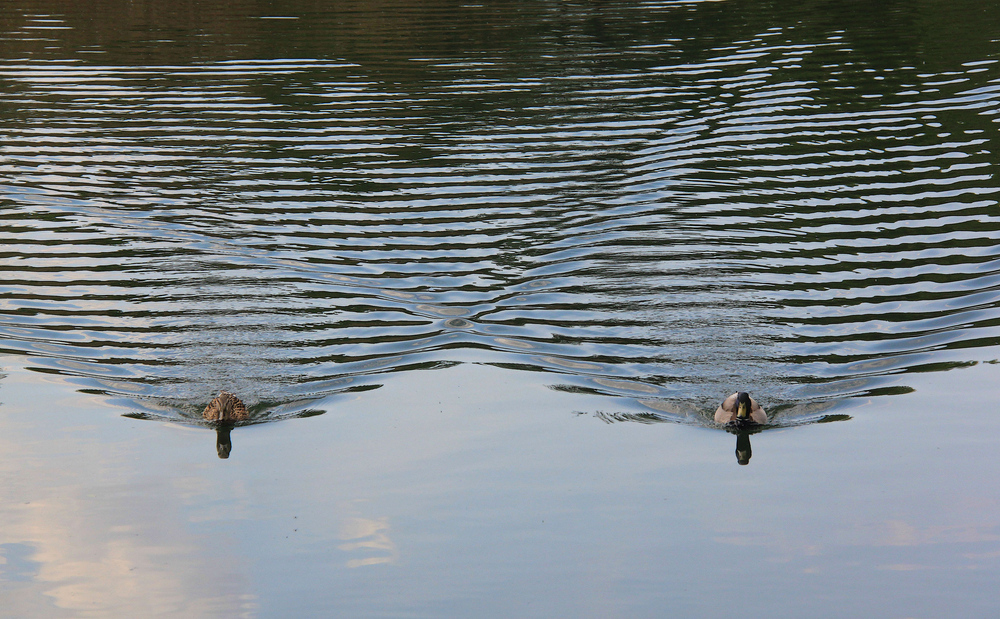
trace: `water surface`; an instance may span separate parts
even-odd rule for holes
[[[574,614],[654,616],[665,585],[689,616],[731,615],[665,584],[689,555],[706,556],[686,591],[708,592],[713,568],[728,574],[756,558],[719,551],[728,526],[740,531],[738,547],[776,548],[787,542],[742,526],[739,509],[782,521],[807,557],[823,501],[782,491],[817,484],[842,497],[885,482],[904,497],[872,497],[837,548],[855,549],[796,571],[903,564],[892,573],[973,569],[953,557],[979,556],[995,576],[996,503],[979,504],[949,485],[982,473],[969,459],[943,460],[940,480],[909,483],[883,449],[898,439],[915,470],[931,433],[970,458],[984,448],[974,422],[989,404],[999,336],[1000,239],[995,168],[1000,86],[1000,10],[974,3],[893,2],[863,8],[822,2],[340,3],[106,3],[97,8],[25,1],[0,6],[0,343],[10,398],[3,421],[27,443],[3,465],[23,486],[8,497],[13,506],[51,497],[46,510],[83,509],[87,530],[136,531],[143,543],[187,556],[168,599],[201,600],[199,573],[224,573],[230,598],[184,611],[213,617],[240,605],[248,615],[312,614],[333,604],[356,615],[465,616],[509,587],[524,606],[496,606],[495,614],[564,614],[582,594],[576,589],[535,590],[533,584],[609,574],[605,613],[588,599]],[[37,534],[20,529],[0,541],[3,583],[25,583],[21,615],[46,614],[50,601],[71,615],[100,602],[131,613],[118,585],[67,585],[76,558],[52,556]],[[737,476],[732,438],[710,422],[717,401],[738,388],[752,391],[773,415],[772,429],[756,436],[746,486],[731,487],[699,462]],[[220,388],[241,394],[260,424],[234,430],[231,461],[215,462],[208,431],[189,427]],[[337,561],[280,543],[281,504],[313,509],[316,543],[371,552]],[[666,515],[650,496],[666,490],[623,472],[631,469],[677,485],[670,526],[691,538],[679,547],[654,524],[640,544],[641,513]],[[230,534],[241,550],[200,554],[188,530],[231,519],[247,523]],[[63,489],[81,485],[60,468],[94,469],[98,452],[127,480],[98,479],[74,509]],[[839,586],[858,600],[842,616],[885,615],[861,575]],[[148,510],[121,521],[85,498],[111,489]],[[941,549],[892,563],[884,527]],[[535,499],[565,517],[561,533],[517,525]],[[319,475],[338,501],[292,481],[346,466],[345,449],[365,472]],[[380,603],[364,570],[391,570],[401,597]],[[918,489],[950,495],[961,507],[944,516],[908,494]],[[534,541],[551,555],[493,555],[511,539]],[[463,558],[481,574],[461,587],[444,586]],[[335,603],[315,591],[328,584],[366,592]],[[730,496],[725,524],[705,528],[718,496]],[[280,571],[321,574],[326,584],[282,581]],[[915,577],[881,584],[917,595],[927,584]],[[584,523],[586,513],[610,514],[609,500],[631,515]],[[115,547],[115,537],[81,541],[81,553]],[[763,597],[756,607],[772,616],[799,616]],[[771,553],[773,576],[793,583],[791,568]],[[620,530],[614,556],[591,544]],[[394,466],[378,456],[392,446],[408,456]],[[722,596],[733,604],[748,592],[735,583]],[[918,420],[899,438],[899,410]],[[936,522],[922,538],[911,530],[925,516]],[[401,525],[410,551],[385,532]],[[436,539],[440,565],[422,564]],[[989,608],[989,599],[973,595],[969,610]],[[70,463],[61,448],[90,454]],[[380,500],[379,516],[356,505]],[[587,557],[562,551],[582,542]],[[265,580],[268,593],[243,598]],[[927,396],[942,384],[956,393]]]

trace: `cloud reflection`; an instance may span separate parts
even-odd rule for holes
[[[47,406],[37,406],[39,389],[47,388],[45,379],[31,372],[19,372],[15,381],[5,380],[0,432],[0,471],[8,472],[0,491],[0,586],[4,593],[3,616],[151,617],[156,616],[212,617],[225,616],[248,617],[255,615],[258,602],[244,569],[245,562],[236,557],[227,537],[214,536],[204,525],[190,529],[185,492],[162,478],[137,473],[136,459],[162,456],[147,451],[149,445],[140,440],[123,440],[99,425],[79,424],[78,419],[92,419],[103,412],[75,394],[47,400]],[[232,488],[225,491],[238,494],[243,490]]]
[[[390,529],[387,518],[375,519],[355,517],[345,519],[342,523],[340,529],[340,539],[348,542],[337,546],[340,551],[370,555],[359,558],[354,558],[347,561],[345,566],[352,568],[381,564],[394,564],[398,558],[398,552],[395,544],[388,535]]]
[[[109,462],[99,455],[101,444],[84,445],[71,439],[56,439],[52,453],[73,455],[52,457],[63,462],[27,471],[23,482],[0,489],[0,518],[5,523],[0,536],[5,562],[0,581],[16,581],[21,594],[4,602],[9,616],[36,616],[38,601],[48,597],[52,606],[76,616],[144,617],[166,615],[192,617],[253,616],[257,597],[251,593],[239,563],[223,552],[206,553],[198,536],[187,530],[170,489],[147,487],[138,501],[133,493],[95,492],[114,488],[117,484],[104,477],[123,475],[123,470],[108,471]],[[4,441],[0,466],[7,468],[22,454],[11,441]],[[22,603],[31,607],[19,608],[11,603]]]

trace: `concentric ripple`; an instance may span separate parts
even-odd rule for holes
[[[904,45],[889,55],[866,48],[864,32],[803,19],[795,8],[775,16],[750,13],[739,23],[718,20],[721,3],[617,3],[612,9],[542,2],[526,17],[514,6],[404,6],[388,21],[353,4],[307,14],[304,3],[280,20],[253,18],[196,46],[187,22],[146,24],[148,38],[170,25],[177,37],[163,46],[87,31],[79,14],[5,13],[10,48],[0,74],[0,351],[30,356],[35,370],[60,374],[87,389],[145,402],[166,402],[192,416],[220,386],[241,392],[256,409],[286,409],[339,391],[374,388],[396,372],[472,362],[557,374],[558,387],[638,400],[656,414],[678,419],[740,386],[763,394],[790,421],[852,396],[906,391],[908,372],[943,370],[994,358],[1000,339],[1000,222],[995,148],[1000,97],[997,39],[973,32],[944,60],[928,58],[930,46]],[[336,22],[342,37],[325,36]]]

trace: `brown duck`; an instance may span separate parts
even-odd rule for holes
[[[203,412],[203,419],[210,421],[215,421],[221,423],[243,421],[248,419],[248,414],[245,404],[237,397],[231,393],[222,390],[219,395],[210,402]]]
[[[228,392],[223,391],[210,402],[203,412],[203,418],[209,421],[216,422],[217,436],[217,453],[220,458],[227,459],[232,451],[231,430],[236,422],[247,420],[248,416],[245,404],[236,396]]]

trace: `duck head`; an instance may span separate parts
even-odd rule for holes
[[[750,396],[747,392],[739,392],[737,396],[737,400],[736,404],[737,408],[737,420],[744,421],[749,421],[752,407]]]

